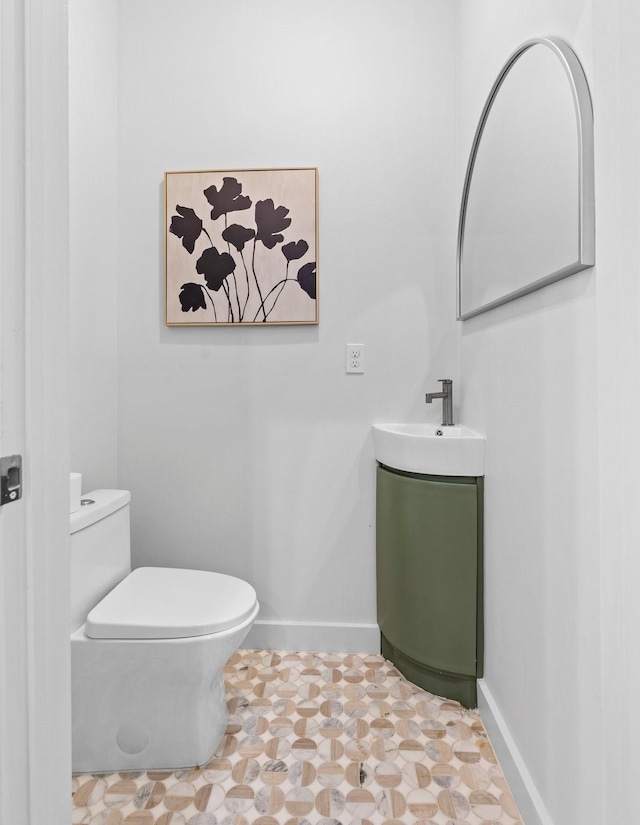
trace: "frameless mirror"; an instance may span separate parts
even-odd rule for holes
[[[588,267],[594,264],[593,118],[591,100],[586,78],[578,58],[566,43],[553,37],[527,41],[511,56],[500,73],[487,100],[474,139],[464,185],[458,236],[458,319],[467,319]]]

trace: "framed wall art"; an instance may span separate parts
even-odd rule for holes
[[[317,253],[317,168],[292,168],[212,171],[178,171],[165,173],[165,255],[166,325],[250,325],[318,324]]]

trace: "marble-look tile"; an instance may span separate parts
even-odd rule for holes
[[[520,816],[478,714],[450,701],[435,697],[405,680],[392,664],[379,655],[259,651],[236,651],[224,669],[230,715],[226,733],[215,755],[204,765],[187,769],[73,776],[73,825],[387,825],[405,823],[424,825],[522,825]]]

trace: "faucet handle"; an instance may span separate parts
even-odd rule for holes
[[[436,379],[440,382],[444,384],[452,384],[452,379]]]

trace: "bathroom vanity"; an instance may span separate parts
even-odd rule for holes
[[[482,676],[483,658],[483,556],[482,552],[483,478],[422,475],[399,471],[379,464],[377,471],[377,515],[376,538],[377,572],[377,616],[381,634],[381,651],[409,680],[435,694],[456,700],[468,707],[477,707],[476,679]]]
[[[477,707],[477,680],[483,672],[483,505],[485,436],[462,425],[373,424],[374,451],[377,462],[376,547],[377,585],[377,617],[381,635],[381,651],[409,680],[435,694],[456,700],[468,707]]]

